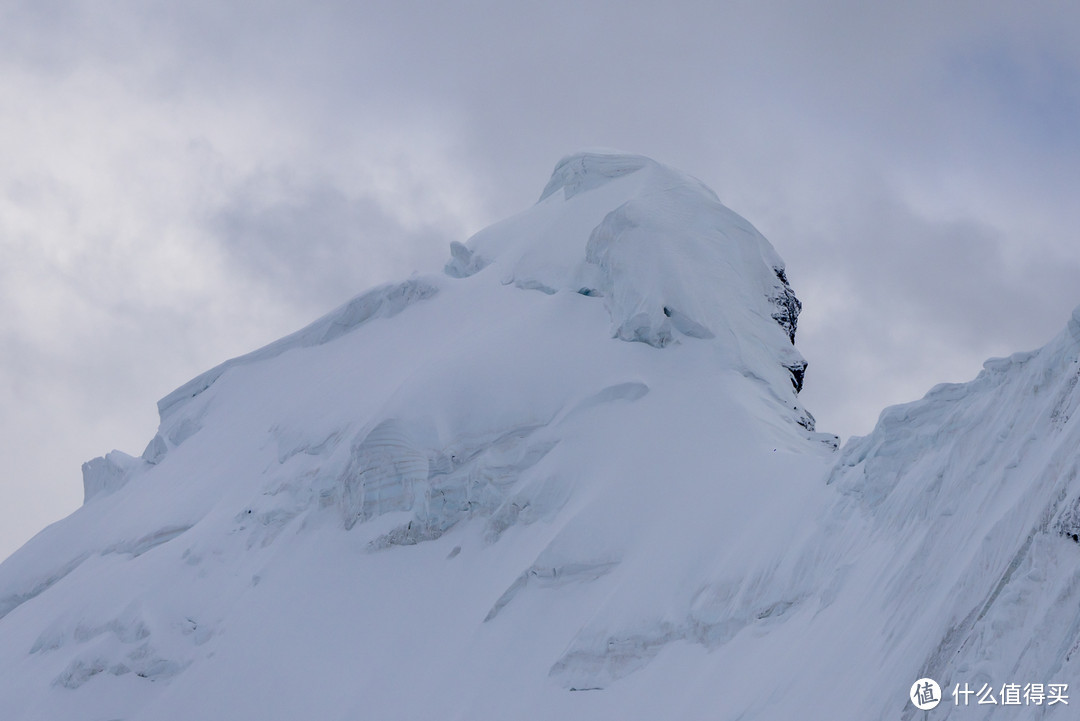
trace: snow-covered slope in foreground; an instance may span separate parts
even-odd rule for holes
[[[818,433],[797,398],[806,364],[793,346],[799,303],[770,244],[698,182],[640,156],[591,151],[562,160],[535,207],[453,246],[446,272],[372,290],[289,337],[202,374],[160,401],[161,429],[138,459],[116,451],[84,465],[85,505],[0,564],[0,704],[4,719],[259,719],[896,719],[908,713],[907,687],[922,674],[949,682],[1068,681],[1077,634],[1078,501],[1075,410],[1080,318],[1044,351],[994,363],[972,384],[935,389],[924,401],[884,412],[876,432],[835,454],[835,437]],[[1002,709],[1012,719],[1059,708]]]

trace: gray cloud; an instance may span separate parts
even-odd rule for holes
[[[272,173],[260,173],[237,186],[226,202],[209,217],[208,228],[225,252],[232,271],[264,286],[263,294],[274,295],[288,304],[320,312],[348,300],[363,286],[374,284],[390,274],[404,276],[415,270],[433,271],[430,260],[445,252],[451,239],[436,227],[406,228],[371,196],[350,197],[327,179],[300,179],[282,168]],[[372,248],[380,249],[374,258]]]
[[[1073,304],[1080,302],[1074,279],[1080,270],[1080,260],[1045,252],[1018,262],[1009,251],[1009,239],[992,227],[971,220],[933,221],[888,197],[848,208],[834,221],[826,237],[814,238],[812,253],[800,248],[794,258],[810,285],[800,341],[804,354],[813,359],[803,401],[849,432],[866,433],[883,406],[914,399],[938,382],[967,380],[974,376],[987,357],[1038,347],[1063,328]],[[820,309],[811,302],[816,298],[824,302]]]

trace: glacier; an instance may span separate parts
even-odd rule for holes
[[[159,401],[160,428],[139,457],[116,450],[83,465],[84,504],[0,564],[0,708],[9,720],[126,719],[733,719],[1067,718],[1068,704],[958,706],[949,693],[957,684],[1067,683],[1076,676],[1080,626],[1080,431],[1073,418],[1080,403],[1080,308],[1062,333],[1041,350],[989,361],[976,380],[934,388],[922,400],[885,410],[872,434],[839,444],[798,400],[808,364],[795,347],[800,304],[781,258],[763,236],[697,180],[640,155],[593,149],[560,160],[535,206],[452,245],[444,271],[374,288],[290,336],[209,370]],[[920,677],[936,678],[946,696],[934,711],[919,712],[908,699],[909,686]]]

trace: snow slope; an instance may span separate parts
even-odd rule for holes
[[[793,345],[799,308],[780,257],[759,233],[696,180],[640,156],[593,150],[561,160],[536,206],[452,246],[446,271],[371,290],[291,336],[204,373],[160,401],[161,427],[140,458],[115,451],[84,465],[85,504],[0,564],[0,704],[4,719],[807,719],[912,717],[907,687],[922,674],[948,682],[1063,681],[1075,674],[1080,517],[1075,412],[1080,316],[1043,351],[994,362],[971,384],[936,388],[923,401],[887,410],[873,433],[835,452],[836,437],[816,432],[797,395],[806,365]],[[999,710],[1002,718],[1065,717],[1058,706]],[[942,705],[932,714],[983,719],[982,711]]]

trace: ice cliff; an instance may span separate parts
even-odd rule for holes
[[[641,719],[914,718],[906,690],[921,674],[949,682],[1066,681],[1077,672],[1080,506],[1076,425],[1080,315],[1044,350],[993,362],[970,384],[939,387],[917,403],[886,410],[874,432],[836,451],[836,437],[818,432],[798,398],[807,365],[794,346],[799,309],[783,263],[769,243],[698,181],[642,156],[593,151],[562,159],[534,206],[451,247],[446,271],[372,289],[291,336],[203,373],[160,401],[161,425],[140,458],[116,451],[84,464],[85,504],[0,564],[0,703],[5,719],[507,719]],[[1002,718],[1061,717],[1060,706],[999,710]],[[961,718],[966,709],[945,704],[933,713]]]

